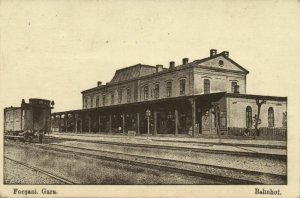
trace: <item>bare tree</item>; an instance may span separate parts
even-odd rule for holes
[[[214,109],[215,119],[217,134],[219,138],[219,142],[221,141],[221,137],[220,126],[220,119],[219,121],[220,115],[220,108],[218,103],[217,102],[213,102],[212,104]]]
[[[256,103],[258,108],[258,111],[256,115],[255,113],[254,120],[254,125],[255,129],[254,138],[259,135],[259,131],[258,126],[260,123],[260,113],[262,104],[263,104],[267,101],[264,99],[256,99]]]

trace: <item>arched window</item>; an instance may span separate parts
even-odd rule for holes
[[[114,92],[111,92],[111,104],[114,104]]]
[[[180,82],[180,95],[184,95],[185,93],[185,88],[186,80],[185,79],[181,79]]]
[[[105,94],[103,94],[102,97],[102,106],[105,106],[106,98]]]
[[[99,96],[97,96],[96,99],[96,107],[99,107]]]
[[[123,92],[121,88],[118,92],[118,103],[122,103],[123,97]]]
[[[159,88],[159,83],[156,83],[155,85],[154,92],[154,96],[155,98],[159,98],[159,91],[160,93]]]
[[[166,83],[166,89],[167,97],[170,97],[172,94],[172,82],[170,81]]]
[[[237,86],[237,82],[232,82],[231,85],[231,92],[234,93],[235,93],[235,87]]]
[[[131,101],[131,91],[129,87],[126,89],[127,101],[129,104]]]
[[[274,127],[274,111],[272,107],[271,106],[268,110],[268,127]]]
[[[88,97],[85,97],[84,102],[85,109],[86,108],[88,108]]]
[[[252,126],[252,108],[249,106],[247,106],[246,109],[246,128],[251,128]]]
[[[209,94],[210,92],[210,80],[208,79],[204,79],[204,94]]]
[[[149,89],[147,84],[144,88],[144,100],[148,100],[149,96]]]

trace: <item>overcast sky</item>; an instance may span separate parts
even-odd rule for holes
[[[279,1],[175,1],[78,1],[7,1],[3,0],[1,4],[0,17],[1,22],[0,39],[0,79],[1,109],[6,106],[19,106],[22,98],[42,98],[55,100],[55,111],[78,109],[82,107],[81,91],[96,86],[96,81],[108,82],[113,77],[115,70],[138,63],[142,63],[151,65],[162,64],[168,68],[168,61],[175,61],[178,65],[184,57],[188,57],[190,61],[207,57],[210,49],[215,48],[220,52],[225,50],[229,51],[231,58],[251,72],[247,79],[247,93],[252,94],[283,96],[289,96],[289,102],[299,101],[299,97],[291,94],[299,93],[299,69],[300,41],[299,37],[300,23],[300,2],[295,0]]]

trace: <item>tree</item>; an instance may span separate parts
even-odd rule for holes
[[[254,139],[257,136],[259,136],[259,132],[258,125],[261,123],[260,114],[262,104],[263,104],[267,101],[264,99],[256,99],[256,104],[258,108],[258,111],[253,118],[254,118],[254,124],[255,130]]]
[[[283,112],[283,117],[282,124],[284,128],[287,128],[287,112]]]
[[[220,119],[219,121],[220,115],[220,108],[218,103],[214,102],[212,104],[214,109],[215,119],[217,134],[219,138],[219,143],[221,140],[220,125]]]

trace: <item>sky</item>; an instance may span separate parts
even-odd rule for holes
[[[163,64],[167,68],[169,61],[174,61],[179,65],[184,57],[188,57],[190,61],[208,57],[210,48],[220,51],[229,51],[229,57],[251,72],[247,78],[247,93],[264,95],[287,96],[289,102],[298,104],[300,99],[298,94],[300,89],[299,85],[300,25],[300,0],[270,1],[246,0],[242,1],[232,0],[224,1],[218,0],[204,1],[162,1],[150,0],[138,1],[64,0],[60,1],[34,0],[23,1],[11,0],[0,0],[0,109],[9,106],[19,106],[23,97],[27,102],[29,98],[41,98],[55,100],[55,111],[73,110],[82,108],[82,102],[81,91],[91,88],[96,86],[97,81],[108,82],[112,79],[115,70],[139,63],[152,65]],[[298,106],[293,106],[300,110]]]

